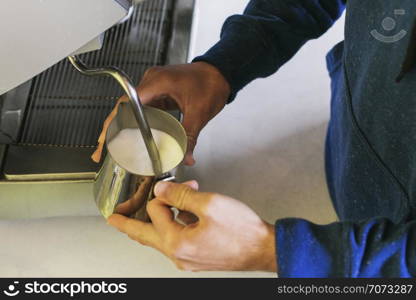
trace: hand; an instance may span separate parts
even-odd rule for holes
[[[107,222],[140,243],[157,249],[171,259],[179,269],[193,271],[212,270],[223,271],[227,270],[240,271],[276,271],[274,226],[268,224],[259,218],[248,206],[237,200],[218,194],[198,192],[198,185],[194,180],[185,184],[159,182],[155,188],[156,198],[149,202],[147,210],[153,223],[146,223],[116,214],[109,217]],[[170,207],[175,207],[180,210],[190,212],[198,217],[198,222],[188,225],[181,225],[175,221]]]
[[[143,104],[149,104],[156,107],[167,110],[179,108],[183,114],[183,125],[186,131],[188,138],[188,150],[186,154],[184,162],[188,165],[192,165],[196,162],[193,157],[193,152],[200,132],[207,123],[217,114],[223,109],[230,95],[230,88],[228,83],[219,71],[212,65],[202,62],[189,64],[175,65],[159,67],[155,67],[148,69],[138,87],[138,92]]]

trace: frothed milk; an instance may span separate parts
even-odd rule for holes
[[[132,173],[147,176],[152,176],[154,173],[151,160],[148,153],[142,136],[139,129],[122,129],[108,144],[108,149],[112,156],[119,165]],[[151,129],[156,145],[159,151],[163,172],[169,171],[176,167],[181,162],[184,154],[180,146],[174,138],[168,134],[159,130]]]

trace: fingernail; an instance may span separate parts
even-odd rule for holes
[[[196,180],[192,180],[195,190],[198,190],[199,188],[199,184]]]
[[[162,181],[158,181],[160,182],[157,182],[154,188],[154,194],[157,196],[161,194],[166,188],[168,184],[169,183]]]

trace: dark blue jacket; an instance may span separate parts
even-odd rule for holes
[[[327,136],[326,155],[326,169],[328,186],[333,203],[341,221],[323,227],[301,219],[285,219],[276,221],[276,239],[279,276],[284,277],[416,277],[416,70],[413,66],[416,59],[416,32],[414,28],[416,17],[416,0],[252,0],[243,14],[230,17],[224,24],[220,42],[195,61],[205,61],[216,66],[230,83],[232,90],[231,101],[238,91],[254,79],[268,76],[275,72],[295,54],[306,41],[320,37],[340,17],[347,3],[345,42],[337,45],[327,56],[327,63],[332,82],[331,117]]]

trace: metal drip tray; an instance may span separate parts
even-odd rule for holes
[[[94,163],[90,158],[92,150],[88,148],[54,147],[30,146],[10,146],[7,152],[3,173],[6,180],[19,181],[35,181],[44,180],[48,181],[57,180],[78,180],[82,179],[87,180],[93,180],[102,165]]]

